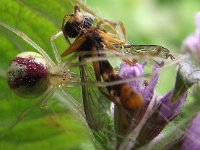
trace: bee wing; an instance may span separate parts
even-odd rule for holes
[[[155,60],[166,61],[167,58],[171,58],[169,59],[173,60],[175,59],[168,49],[159,45],[140,45],[129,44],[125,45],[116,45],[116,46],[118,49],[123,51],[123,53],[128,54],[130,54],[136,57],[138,57],[142,60],[144,60],[144,58],[150,58]]]
[[[105,95],[101,93],[97,86],[91,86],[88,84],[86,85],[82,85],[82,95],[86,118],[89,125],[94,131],[102,130],[106,125],[110,124],[109,122],[110,115],[109,117],[108,113],[110,110],[110,106],[111,102],[110,101]],[[91,64],[86,65],[80,66],[80,71],[81,81],[90,83],[92,81],[96,80],[95,77],[95,75],[93,67]]]

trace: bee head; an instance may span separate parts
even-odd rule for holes
[[[81,12],[80,9],[80,7],[76,6],[74,6],[74,13],[66,15],[64,19],[65,20],[66,20],[68,21],[64,24],[62,29],[64,34],[71,38],[74,38],[78,36],[81,30],[87,29],[92,26],[94,17],[90,14]]]

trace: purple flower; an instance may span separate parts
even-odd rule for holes
[[[184,134],[184,135],[168,144],[165,146],[164,150],[178,149],[183,150],[199,150],[200,148],[200,143],[199,139],[200,131],[199,125],[200,127],[200,112],[198,112],[191,122],[188,128]]]
[[[186,52],[193,54],[194,58],[195,56],[198,62],[199,61],[200,63],[200,12],[198,12],[196,16],[196,29],[195,33],[194,33],[190,35],[184,40],[183,45],[183,51]]]
[[[192,121],[189,127],[184,135],[183,140],[182,138],[181,150],[199,150],[200,148],[200,143],[199,139],[200,131],[200,112],[198,113],[197,114]]]
[[[134,77],[138,77],[143,76],[144,72],[144,65],[142,65],[138,63],[135,64],[135,66],[130,67],[129,64],[124,63],[123,65],[122,63],[119,74],[123,79],[126,79]],[[140,80],[134,80],[136,81],[133,81],[129,84],[132,88],[133,86],[135,91],[140,91],[141,85],[142,84]]]
[[[159,109],[159,113],[161,117],[162,115],[164,120],[166,119],[164,118],[169,119],[165,121],[169,121],[171,120],[176,116],[177,116],[183,106],[185,101],[187,97],[187,92],[183,95],[182,96],[176,103],[173,103],[170,101],[171,99],[172,94],[173,96],[174,90],[172,90],[170,91],[158,101]]]
[[[133,90],[135,90],[140,93],[143,97],[144,101],[144,105],[140,112],[136,112],[132,114],[130,121],[130,126],[131,130],[130,133],[127,133],[127,136],[132,136],[128,134],[133,134],[133,132],[135,137],[137,134],[136,141],[132,143],[132,147],[140,147],[145,145],[152,141],[153,139],[157,137],[166,125],[178,115],[186,100],[187,96],[187,92],[186,92],[179,96],[179,97],[174,104],[171,100],[172,97],[174,93],[174,89],[171,90],[163,96],[161,96],[155,95],[154,91],[160,74],[159,75],[159,70],[160,70],[159,66],[155,66],[152,70],[153,74],[151,78],[148,82],[148,84],[144,85],[140,79],[134,81],[130,83],[129,84]],[[125,79],[133,77],[139,77],[144,75],[144,70],[143,70],[145,65],[136,64],[135,66],[131,66],[127,64],[122,64],[120,69],[119,74],[123,79]],[[139,114],[139,117],[135,114]],[[145,119],[145,123],[143,122]],[[133,131],[136,130],[138,131]]]
[[[133,90],[139,92],[143,95],[144,100],[144,104],[145,106],[149,103],[152,98],[154,93],[154,89],[157,83],[157,81],[159,77],[159,69],[158,67],[154,67],[152,71],[154,73],[151,79],[148,83],[148,85],[146,85],[142,84],[146,81],[142,82],[141,80],[135,80],[129,83],[128,83]],[[143,77],[144,73],[145,62],[144,64],[142,64],[137,63],[133,66],[128,65],[130,64],[124,63],[123,63],[120,68],[119,75],[124,79],[126,79],[134,77]]]
[[[159,135],[160,133],[168,123],[174,119],[180,112],[182,107],[183,107],[184,103],[185,102],[187,97],[187,93],[186,93],[180,97],[180,99],[175,102],[177,103],[172,103],[171,100],[174,90],[171,90],[165,95],[159,99],[154,111],[151,116],[147,119],[146,123],[143,127],[138,137],[138,141],[141,145],[141,143],[145,144],[149,142]]]

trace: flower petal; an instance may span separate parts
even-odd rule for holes
[[[178,114],[183,106],[184,102],[185,102],[187,97],[187,93],[183,94],[180,98],[180,99],[175,102],[177,103],[172,103],[171,100],[174,90],[171,90],[164,96],[160,99],[156,109],[153,113],[151,117],[150,116],[146,123],[143,127],[139,136],[137,140],[140,145],[142,145],[146,144],[155,138],[171,120],[175,118]]]
[[[200,111],[194,118],[191,123],[183,138],[181,149],[182,150],[199,150],[200,148],[200,142],[199,138],[200,134]]]
[[[147,105],[152,98],[154,94],[154,90],[157,83],[158,79],[160,75],[159,73],[159,69],[156,65],[153,69],[154,74],[153,75],[150,80],[147,86],[145,86],[141,91],[142,96],[143,94],[144,102],[144,107],[147,106]]]
[[[196,15],[195,21],[196,23],[196,29],[195,33],[194,33],[190,35],[184,40],[183,45],[183,51],[186,52],[192,53],[196,59],[200,62],[200,13],[199,11]]]
[[[166,119],[166,121],[170,121],[171,120],[178,115],[178,114],[183,106],[185,102],[187,97],[187,93],[186,93],[183,95],[182,96],[179,100],[174,103],[171,102],[171,98],[174,92],[174,90],[169,91],[165,96],[163,96],[159,101],[160,105],[159,110],[160,117],[161,115],[163,119]]]
[[[124,79],[132,78],[135,77],[139,77],[143,75],[144,73],[144,66],[138,63],[137,63],[133,66],[128,65],[130,64],[124,63],[123,63],[120,68],[119,75]],[[136,91],[140,91],[141,82],[140,80],[136,80],[129,83],[129,84],[132,88],[133,89]]]
[[[200,13],[199,11],[196,15],[195,19],[196,23],[197,30],[198,28],[200,31]]]

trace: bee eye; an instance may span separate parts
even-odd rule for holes
[[[8,69],[7,78],[8,76],[8,84],[11,90],[12,90],[19,96],[26,98],[35,98],[41,96],[48,87],[49,86],[48,71],[48,65],[47,61],[43,58],[43,56],[37,53],[33,52],[24,52],[19,54],[12,60]]]
[[[78,21],[69,22],[70,21],[66,22],[65,26],[64,27],[64,31],[70,38],[74,38],[77,37],[80,32],[81,28],[80,27],[80,23],[76,22]]]

